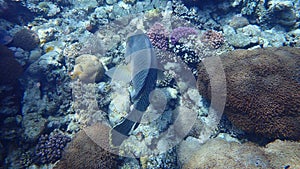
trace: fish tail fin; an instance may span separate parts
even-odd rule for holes
[[[112,146],[117,147],[121,145],[124,140],[128,138],[129,134],[129,132],[135,129],[139,124],[138,122],[135,122],[128,119],[125,119],[123,122],[113,127],[110,132],[110,141],[112,145]]]

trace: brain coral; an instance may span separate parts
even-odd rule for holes
[[[83,130],[79,131],[74,139],[70,142],[66,148],[62,158],[54,167],[54,169],[65,169],[69,168],[76,169],[112,169],[117,168],[117,163],[118,157],[115,151],[108,152],[109,146],[109,132],[110,128],[108,125],[100,124],[95,124]]]
[[[79,78],[82,82],[89,83],[96,82],[100,80],[104,74],[105,71],[103,65],[99,59],[96,56],[88,54],[83,54],[76,58],[75,63],[74,70],[71,76],[73,78],[71,79]]]
[[[267,168],[277,169],[280,168],[299,168],[300,166],[299,162],[300,158],[299,154],[300,152],[300,143],[298,142],[285,141],[277,140],[273,142],[266,145],[266,147],[260,147],[254,144],[250,143],[245,143],[241,144],[236,142],[227,142],[219,138],[213,138],[193,151],[187,152],[190,153],[190,158],[182,163],[183,165],[182,169],[195,169],[193,168],[202,169],[211,168],[215,169],[234,168],[260,169]],[[179,154],[179,158],[185,155],[183,154]],[[184,149],[184,145],[179,145],[183,146]]]
[[[27,29],[22,29],[15,34],[13,38],[12,45],[13,46],[19,47],[27,51],[30,51],[38,46],[40,42],[40,40],[38,36],[34,31]]]
[[[268,159],[266,155],[263,151],[253,144],[248,143],[242,144],[235,142],[227,142],[218,138],[215,138],[210,140],[203,145],[198,149],[189,153],[193,153],[192,154],[189,160],[183,165],[182,169],[206,169],[211,168],[215,169],[234,168],[241,168],[256,169],[271,168]]]
[[[283,47],[281,48],[271,48],[251,50],[237,50],[220,56],[222,61],[225,73],[227,86],[227,98],[224,112],[233,124],[250,134],[254,134],[261,137],[273,139],[276,138],[285,139],[300,140],[300,84],[299,80],[300,66],[300,49],[294,48]],[[210,84],[208,75],[203,64],[201,62],[198,67],[198,88],[200,93],[209,100],[210,98]]]

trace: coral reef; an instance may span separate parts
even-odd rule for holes
[[[34,14],[19,1],[2,0],[1,2],[0,0],[0,17],[5,19],[11,22],[19,24],[26,24],[26,22],[32,21],[34,18]]]
[[[21,156],[19,162],[20,168],[26,168],[30,166],[33,162],[32,156],[33,156],[31,152],[29,151],[26,152],[21,154]]]
[[[19,47],[27,51],[30,51],[38,46],[40,42],[40,40],[38,36],[34,31],[27,29],[23,29],[14,34],[12,43],[11,44],[12,46]]]
[[[201,169],[208,168],[220,169],[225,167],[228,168],[299,168],[299,163],[300,157],[296,155],[300,153],[300,144],[296,142],[284,141],[277,140],[273,142],[266,145],[266,147],[260,147],[252,143],[248,143],[228,142],[219,138],[215,138],[210,140],[206,143],[202,145],[194,139],[195,140],[188,140],[184,141],[180,144],[178,148],[179,152],[178,155],[183,169],[197,168]]]
[[[296,48],[281,47],[283,48],[272,48],[252,50],[237,50],[233,52],[224,54],[220,57],[222,61],[226,78],[227,86],[227,98],[225,112],[232,123],[249,134],[254,134],[263,138],[275,138],[300,140],[300,101],[299,66],[300,62],[299,57],[300,51]],[[206,98],[210,99],[210,95],[211,89],[208,75],[202,63],[198,66],[198,87],[200,94]]]
[[[102,121],[106,118],[107,112],[105,112],[99,108],[97,98],[98,98],[102,95],[98,95],[97,92],[96,87],[97,89],[97,84],[93,83],[84,83],[78,80],[71,82],[72,93],[73,95],[73,102],[72,107],[76,114],[76,119],[80,124],[81,125],[85,126],[93,122]],[[99,105],[108,104],[107,102],[110,102],[110,98],[111,99],[109,95],[105,95],[104,98],[99,100]]]
[[[223,44],[225,40],[222,34],[222,33],[214,31],[215,30],[207,30],[209,31],[204,32],[201,38],[202,41],[208,44],[211,48],[218,49]]]
[[[240,15],[236,15],[234,16],[233,16],[229,24],[229,25],[235,29],[244,27],[245,26],[249,25],[249,23],[248,19]]]
[[[286,168],[300,168],[300,163],[299,165],[300,157],[299,158],[300,150],[300,143],[298,142],[287,141],[275,140],[274,142],[267,144],[265,148],[261,148],[265,151],[266,156],[267,155],[271,165],[275,168],[280,168],[284,166]]]
[[[177,27],[179,28],[175,28],[172,32],[170,36],[171,42],[172,44],[176,44],[181,38],[185,38],[189,36],[190,35],[197,35],[198,33],[194,28],[190,27]]]
[[[60,162],[60,168],[104,168],[111,163],[117,169],[116,158],[112,162],[108,160],[112,155],[97,156],[106,152],[92,144],[97,141],[91,135],[105,133],[107,129],[91,127],[90,133],[86,127],[94,123],[108,121],[111,126],[127,115],[130,104],[129,94],[133,89],[125,85],[126,94],[121,92],[113,96],[113,85],[109,78],[104,77],[94,80],[99,67],[84,63],[88,60],[95,64],[101,61],[99,75],[103,75],[103,71],[124,63],[125,43],[128,34],[138,29],[148,33],[162,67],[164,75],[157,85],[150,105],[143,118],[143,123],[132,132],[120,153],[142,158],[121,158],[118,164],[125,168],[180,168],[177,164],[178,151],[171,149],[162,153],[161,148],[178,145],[174,142],[176,135],[185,135],[184,131],[195,119],[198,123],[187,133],[199,142],[203,136],[204,127],[211,126],[212,120],[202,101],[183,102],[184,98],[196,98],[197,90],[187,85],[184,70],[191,70],[193,78],[198,76],[197,67],[198,63],[208,58],[237,48],[248,49],[285,46],[300,47],[299,11],[300,3],[296,0],[211,0],[174,0],[166,1],[154,0],[0,0],[0,43],[8,46],[13,53],[3,55],[5,59],[1,60],[0,87],[0,168],[52,168],[54,164],[34,165],[31,153],[42,134],[58,129],[74,136],[80,130],[82,143],[78,140]],[[235,80],[245,74],[245,79],[249,77],[245,72],[252,61],[237,57],[236,62],[245,61],[244,66],[229,66],[237,73],[231,76],[231,81],[254,84],[246,86],[248,93],[242,96],[237,90],[243,88],[234,86],[234,93],[237,98],[235,104],[243,104],[231,110],[226,109],[226,113],[237,113],[229,119],[238,123],[245,123],[246,127],[238,126],[249,134],[271,137],[277,134],[276,138],[293,138],[298,129],[299,114],[290,114],[288,110],[299,108],[291,106],[290,100],[298,104],[297,92],[289,99],[285,99],[292,93],[283,88],[279,96],[274,94],[267,98],[259,100],[266,92],[265,88],[256,88],[255,84],[259,83],[268,86],[277,84],[285,86],[282,82],[288,78],[272,73],[250,82]],[[290,153],[299,154],[297,144],[288,142],[288,146],[280,142],[274,151],[270,150],[269,162],[274,164],[268,168],[300,168],[296,163],[300,160],[292,157],[294,161],[286,159]],[[225,40],[220,47],[218,42],[202,41],[201,35],[207,30],[214,30],[223,34]],[[198,32],[171,39],[170,32],[184,27],[194,29]],[[232,136],[240,139],[233,128],[234,124],[227,125],[220,121],[219,136],[233,131]],[[178,113],[188,113],[189,108],[199,116],[192,119]],[[84,54],[94,55],[98,60],[84,58],[80,64],[76,61]],[[17,37],[25,28],[33,37]],[[267,61],[277,54],[271,54],[266,57],[256,57],[255,61],[262,59]],[[195,152],[200,147],[191,147],[181,153]],[[256,102],[246,101],[248,96],[258,98]],[[257,133],[262,130],[277,130],[270,133]],[[283,136],[288,130],[292,131],[288,137]],[[284,111],[280,113],[276,111],[281,109],[280,105],[284,107]],[[1,55],[7,50],[0,47]],[[167,139],[161,135],[168,131]],[[187,87],[186,93],[178,90]],[[15,43],[9,35],[15,35]],[[285,64],[284,60],[279,58],[278,62]],[[271,109],[277,103],[280,108]],[[215,132],[206,138],[217,136]],[[22,67],[28,69],[22,74]],[[290,52],[280,52],[289,56]],[[178,74],[184,78],[177,80]],[[270,91],[279,92],[270,87]],[[247,107],[247,103],[251,103],[251,108]],[[262,137],[250,137],[258,140]],[[104,166],[98,166],[104,160]],[[179,66],[182,60],[184,67]],[[285,100],[279,103],[278,98]],[[178,122],[179,125],[170,130]],[[263,118],[268,113],[267,120]],[[269,107],[265,108],[266,101]],[[183,108],[177,107],[189,105]],[[173,121],[178,117],[179,121]],[[71,154],[76,151],[76,155]]]
[[[169,47],[169,32],[165,29],[163,25],[157,22],[148,30],[147,34],[153,46],[154,46],[160,49],[167,50]]]
[[[71,77],[72,79],[79,78],[82,82],[86,83],[90,83],[97,82],[103,77],[105,71],[103,66],[101,62],[96,56],[87,54],[83,54],[76,58],[75,63],[74,70],[72,73]]]
[[[6,45],[10,43],[13,39],[12,37],[7,31],[0,29],[0,44],[2,45]]]
[[[195,151],[189,152],[191,156],[183,165],[183,169],[197,168],[202,169],[207,168],[211,168],[220,169],[225,167],[228,168],[270,168],[270,165],[266,156],[262,150],[258,149],[255,145],[251,144],[240,144],[236,142],[227,142],[223,140],[217,138],[209,141],[203,145]]]
[[[6,46],[0,45],[0,66],[1,70],[0,75],[0,84],[8,84],[15,83],[18,78],[19,78],[23,71],[23,69],[22,67],[16,59],[15,59],[13,54],[11,50],[9,50]]]
[[[83,130],[79,131],[75,137],[68,145],[66,149],[62,159],[55,165],[54,169],[59,169],[72,168],[74,169],[91,168],[95,169],[100,168],[117,168],[117,159],[118,161],[117,155],[113,154],[114,151],[110,149],[109,144],[109,133],[110,127],[104,124],[99,123],[86,128]]]
[[[37,144],[35,150],[36,163],[41,164],[54,163],[61,158],[64,147],[68,144],[67,143],[71,141],[70,137],[69,137],[59,132],[55,133],[54,132],[49,135],[45,134],[46,135],[41,135]]]

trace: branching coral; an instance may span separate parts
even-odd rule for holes
[[[174,29],[171,34],[170,36],[171,42],[172,44],[176,44],[181,38],[184,38],[190,35],[195,35],[199,34],[197,32],[194,28],[188,27],[179,27],[175,29]]]
[[[202,35],[201,40],[206,43],[212,48],[216,49],[220,47],[221,47],[221,46],[224,42],[224,38],[222,34],[222,33],[214,31],[215,30],[209,30],[207,31]]]
[[[149,29],[149,31],[147,33],[148,36],[153,46],[154,46],[160,49],[167,50],[169,47],[169,34],[167,30],[165,29],[163,25],[157,22]]]
[[[46,134],[41,136],[36,147],[35,154],[36,159],[37,157],[37,163],[42,164],[53,163],[60,159],[64,148],[68,142],[72,141],[71,140],[69,137],[64,135],[60,133],[53,133],[50,136]]]

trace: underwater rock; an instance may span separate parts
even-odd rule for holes
[[[47,1],[48,2],[41,2],[38,4],[38,8],[36,8],[40,11],[39,12],[43,13],[45,17],[52,17],[56,15],[61,11],[59,7],[51,2]]]
[[[109,6],[110,5],[114,4],[118,2],[118,0],[106,0],[106,2]]]
[[[71,75],[72,79],[78,78],[80,80],[85,83],[92,83],[97,82],[102,79],[102,78],[104,74],[105,70],[102,63],[101,62],[96,56],[87,54],[83,54],[76,58],[75,63],[74,70]]]
[[[223,26],[223,30],[225,38],[228,42],[228,43],[237,48],[247,48],[247,47],[255,45],[259,43],[259,37],[261,33],[261,31],[259,27],[255,25],[248,25],[244,27],[240,28],[239,28],[236,30],[232,27],[228,25]]]
[[[183,164],[188,163],[191,158],[193,155],[192,151],[193,153],[196,149],[197,151],[201,146],[200,141],[193,137],[187,137],[186,139],[181,142],[177,148],[178,158],[180,163]]]
[[[300,50],[297,48],[282,47],[280,48],[271,48],[252,50],[237,50],[220,56],[223,64],[227,85],[227,99],[224,112],[232,123],[244,131],[249,134],[253,134],[261,138],[273,138],[300,140],[300,87],[299,78]],[[210,99],[211,91],[209,78],[204,66],[201,62],[198,68],[199,72],[198,77],[198,87],[199,91],[206,99]]]
[[[124,3],[133,4],[137,3],[136,2],[136,0],[123,0]]]
[[[196,150],[188,152],[192,154],[188,161],[183,165],[182,169],[189,169],[194,168],[203,169],[207,168],[222,169],[226,166],[226,168],[271,168],[269,162],[265,153],[253,144],[246,143],[242,144],[235,142],[227,142],[219,138],[215,138],[210,140],[204,144],[199,147],[201,148],[195,149]]]
[[[263,148],[264,151],[270,161],[270,164],[275,168],[282,168],[283,166],[287,166],[284,168],[300,168],[300,162],[299,164],[300,158],[299,156],[300,152],[300,144],[299,142],[285,141],[279,140],[275,140],[274,142],[267,144],[265,148]]]
[[[24,129],[24,136],[23,136],[25,141],[28,142],[32,142],[36,141],[45,128],[47,120],[40,115],[39,115],[36,113],[30,113],[24,116],[23,117],[22,126]]]
[[[264,48],[269,47],[279,47],[284,46],[285,42],[286,44],[285,32],[282,30],[277,30],[273,28],[270,30],[266,30],[262,32],[261,31],[261,36],[260,43]]]
[[[268,9],[268,15],[270,16],[270,20],[271,20],[274,22],[284,26],[292,26],[296,23],[297,17],[296,11],[294,9],[294,4],[297,3],[292,1],[294,0],[272,0],[268,1],[268,3],[269,8]]]
[[[8,32],[4,30],[0,29],[0,44],[2,45],[6,45],[10,43],[13,39],[12,36],[10,36]]]
[[[76,135],[68,145],[64,151],[62,159],[54,166],[54,169],[64,169],[69,168],[76,169],[91,168],[89,169],[104,168],[117,168],[117,164],[118,156],[112,152],[115,151],[110,150],[109,141],[109,133],[110,127],[107,125],[99,123],[83,129],[83,130],[79,131]]]
[[[23,72],[23,68],[22,67],[16,59],[15,59],[13,54],[11,50],[9,50],[6,46],[0,45],[0,84],[10,84],[15,83],[18,78],[20,77]]]
[[[249,25],[249,23],[248,19],[242,16],[236,15],[234,15],[229,24],[230,26],[236,29],[239,28]]]
[[[90,9],[90,11],[98,6],[98,4],[97,0],[81,0],[77,1],[72,1],[70,2],[74,5],[74,9],[79,10],[89,11]],[[99,3],[100,3],[99,5],[103,4],[100,2],[103,0],[100,0]]]
[[[40,44],[40,40],[38,36],[34,31],[27,29],[23,29],[14,34],[12,43],[11,44],[12,46],[19,47],[27,51],[30,51],[35,48]]]
[[[127,91],[128,85],[117,85],[120,87],[115,88],[115,91],[117,91],[113,93],[111,97],[112,99],[109,105],[109,107],[108,116],[110,121],[113,125],[114,126],[123,120],[127,116],[130,111],[130,94],[128,90]]]
[[[26,24],[26,22],[32,21],[34,18],[34,14],[27,8],[23,6],[21,1],[3,0],[1,1],[0,2],[0,17],[5,19],[11,22],[18,24]]]

